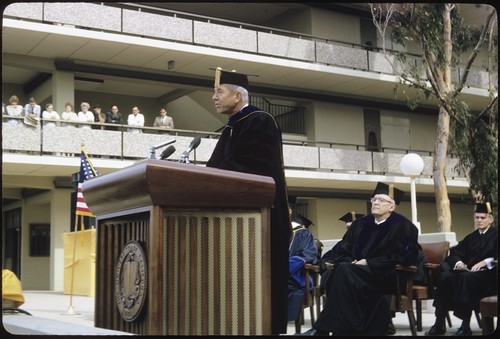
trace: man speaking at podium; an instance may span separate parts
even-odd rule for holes
[[[207,164],[208,167],[272,177],[275,182],[276,191],[274,203],[271,209],[271,293],[272,335],[286,333],[287,329],[288,244],[291,234],[291,224],[289,218],[285,175],[284,173],[281,130],[273,116],[257,107],[249,105],[249,85],[247,75],[230,71],[226,71],[218,67],[215,76],[214,93],[212,97],[217,113],[228,115],[228,121],[216,146]]]

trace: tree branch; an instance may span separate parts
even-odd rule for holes
[[[487,33],[490,29],[490,25],[493,18],[496,13],[495,8],[492,8],[489,14],[486,19],[485,24],[482,29],[480,37],[474,49],[470,55],[467,62],[463,73],[459,83],[454,92],[452,97],[456,97],[460,93],[464,86],[470,72],[471,67],[475,60],[482,46],[486,39]]]

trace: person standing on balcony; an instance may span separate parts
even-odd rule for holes
[[[390,305],[392,295],[396,293],[396,273],[395,268],[396,264],[416,265],[418,248],[418,229],[408,219],[394,211],[401,200],[404,192],[384,183],[378,182],[371,200],[371,214],[354,221],[345,234],[335,254],[333,263],[335,267],[332,271],[326,287],[327,300],[313,327],[304,333],[296,334],[303,336],[314,336],[327,335],[332,332],[334,336],[345,335],[358,335],[381,336],[386,334],[388,325],[391,319]]]
[[[215,76],[214,93],[212,97],[217,113],[227,115],[228,121],[216,146],[206,165],[210,167],[273,177],[275,183],[276,191],[274,203],[271,209],[271,228],[270,232],[271,256],[271,330],[274,335],[286,333],[287,329],[288,289],[288,246],[292,233],[288,207],[286,183],[284,172],[281,129],[273,116],[269,113],[249,104],[249,85],[247,75],[217,68]]]
[[[100,124],[104,124],[106,121],[106,113],[102,112],[102,108],[101,105],[97,104],[95,104],[93,109],[94,111],[94,115],[95,121],[93,121]],[[105,126],[94,126],[95,129],[99,129],[104,130],[105,128]]]
[[[52,103],[48,103],[47,102],[45,111],[42,112],[42,118],[45,119],[56,120],[60,120],[60,116],[58,112],[54,111]],[[54,127],[56,126],[56,122],[54,121],[45,121],[43,124],[44,127]]]
[[[161,108],[160,111],[160,115],[156,117],[153,126],[161,129],[157,132],[160,134],[165,134],[169,135],[168,130],[173,129],[174,129],[174,122],[172,117],[168,116],[167,110],[165,108]]]
[[[448,310],[453,310],[456,317],[462,319],[462,324],[453,336],[471,336],[470,319],[473,310],[479,310],[479,303],[482,297],[498,294],[497,267],[491,263],[498,258],[498,238],[497,229],[492,226],[494,220],[490,203],[476,203],[474,217],[474,231],[468,235],[455,246],[450,249],[450,254],[441,264],[442,270],[439,277],[433,303],[436,319],[434,325],[424,335],[431,336],[444,335],[446,331],[445,321]]]
[[[145,122],[144,116],[140,111],[139,107],[138,106],[134,106],[133,108],[132,106],[132,113],[128,115],[128,117],[127,122],[129,126],[143,127],[144,125],[144,120]],[[142,133],[142,129],[138,128],[128,128],[128,131],[132,133]]]
[[[119,109],[117,105],[112,105],[109,112],[106,113],[106,118],[105,122],[107,123],[120,125],[123,124],[122,119],[122,115],[119,111]],[[118,130],[118,127],[108,127],[109,130]]]
[[[6,112],[5,112],[8,116],[20,118],[23,117],[23,112],[24,112],[23,108],[19,103],[19,99],[16,95],[12,95],[9,99],[10,104],[6,106]],[[7,119],[6,123],[9,124],[18,124],[22,123],[22,119]]]
[[[63,123],[63,126],[66,127],[73,128],[77,128],[76,122],[78,122],[78,116],[73,110],[73,105],[69,102],[68,101],[65,105],[65,110],[61,115],[61,119],[64,121],[68,121],[73,122],[75,123]]]
[[[95,119],[94,115],[90,110],[90,104],[86,102],[82,102],[81,105],[81,110],[78,114],[78,120],[82,123],[79,127],[83,129],[90,129],[93,127],[88,123],[93,123]]]
[[[27,124],[33,126],[37,126],[41,115],[41,109],[40,105],[38,105],[34,97],[31,97],[28,104],[26,104],[24,109],[25,113],[25,124]]]

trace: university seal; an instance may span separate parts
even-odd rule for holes
[[[123,319],[128,322],[132,322],[136,320],[141,313],[147,295],[147,265],[145,253],[140,243],[136,241],[129,241],[124,247],[121,253],[116,267],[115,278],[115,297],[118,310]]]

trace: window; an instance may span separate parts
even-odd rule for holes
[[[50,224],[30,224],[30,256],[38,257],[49,256],[50,254]]]

